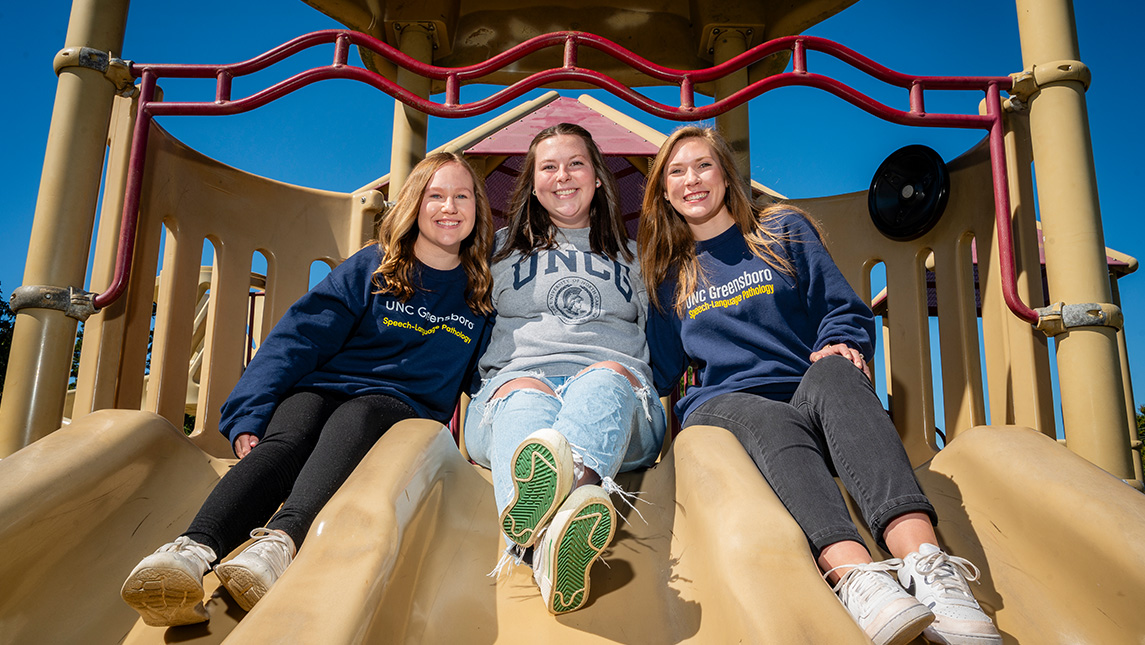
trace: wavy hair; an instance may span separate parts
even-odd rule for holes
[[[607,166],[604,157],[587,130],[577,124],[559,123],[540,131],[531,142],[521,171],[515,184],[506,213],[508,234],[504,244],[493,257],[494,262],[502,260],[518,251],[524,257],[539,249],[551,249],[556,247],[556,233],[558,228],[533,193],[535,182],[536,148],[543,140],[562,135],[579,136],[585,144],[596,178],[601,181],[601,188],[596,188],[590,207],[590,247],[592,252],[615,261],[618,255],[630,262],[634,256],[627,246],[627,235],[619,208],[620,199],[617,181]]]
[[[466,303],[473,312],[484,315],[492,312],[491,296],[492,282],[488,260],[493,241],[491,211],[483,181],[461,155],[451,152],[442,152],[429,155],[415,166],[400,191],[394,205],[380,223],[377,243],[384,257],[373,275],[373,282],[378,288],[377,293],[392,293],[404,302],[414,295],[415,254],[414,244],[419,234],[418,222],[424,191],[436,172],[448,163],[458,163],[466,169],[473,180],[475,204],[475,219],[473,232],[461,242],[459,257],[467,279]]]
[[[671,305],[677,315],[683,315],[687,298],[706,279],[695,251],[695,241],[690,228],[667,199],[665,181],[667,165],[676,146],[685,139],[701,139],[709,145],[727,183],[724,204],[753,254],[775,269],[789,275],[795,275],[794,267],[781,248],[790,238],[775,231],[772,223],[784,214],[794,212],[804,217],[819,232],[818,225],[801,210],[789,205],[775,203],[760,210],[750,199],[748,188],[736,172],[735,157],[729,145],[718,131],[709,127],[685,126],[674,131],[661,147],[652,164],[647,178],[637,239],[644,280],[651,303],[663,312],[667,303],[660,302],[658,287],[669,278],[675,278],[676,286]]]

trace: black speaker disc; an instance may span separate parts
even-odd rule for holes
[[[876,171],[868,193],[868,207],[873,222],[880,232],[889,238],[901,241],[912,240],[928,232],[938,221],[944,211],[949,194],[950,182],[946,165],[939,154],[925,145],[910,145],[897,150],[886,158]]]

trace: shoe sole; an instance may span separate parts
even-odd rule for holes
[[[513,476],[514,496],[500,518],[503,532],[510,540],[523,547],[532,546],[536,540],[539,527],[544,526],[564,500],[561,490],[560,473],[556,451],[546,441],[532,440],[519,446],[513,458],[514,470]],[[571,478],[571,472],[565,476]],[[567,487],[571,488],[571,480]]]
[[[219,580],[242,609],[248,612],[252,610],[253,606],[265,596],[269,589],[255,573],[242,566],[229,563],[224,563],[216,566],[215,571]]]
[[[146,567],[133,572],[121,588],[121,596],[125,602],[139,613],[146,625],[157,627],[165,627],[196,624],[208,621],[210,617],[203,604],[204,590],[202,583],[181,570],[162,567]]]
[[[554,565],[553,584],[548,605],[551,614],[560,614],[580,609],[588,600],[590,588],[589,572],[594,561],[609,545],[615,532],[614,509],[597,499],[589,499],[575,511],[560,533],[554,537],[557,544],[553,558]]]
[[[913,641],[924,632],[934,619],[934,616],[926,606],[921,604],[917,604],[893,617],[876,635],[870,635],[873,642],[888,645],[905,645]]]

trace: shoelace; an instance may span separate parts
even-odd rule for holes
[[[617,494],[631,509],[635,511],[644,523],[648,523],[640,511],[635,505],[634,501],[643,501],[648,504],[652,503],[639,497],[644,491],[630,492],[626,491],[610,477],[601,477],[600,486],[607,494]],[[574,466],[574,488],[583,476],[586,466],[582,454],[587,451],[583,448],[570,442],[569,446],[572,450]],[[626,524],[631,524],[625,515],[616,509],[621,520]]]
[[[522,564],[525,553],[525,549],[517,545],[506,547],[494,568],[486,576],[498,581],[501,575],[509,570],[510,565],[518,565]],[[538,538],[535,544],[537,545],[534,551],[534,559],[536,559],[543,536],[543,531],[547,530],[547,526],[542,532],[538,534]]]
[[[971,561],[939,551],[919,557],[914,566],[916,571],[921,574],[926,582],[934,587],[941,595],[948,596],[955,593],[966,598],[973,600],[973,596],[966,581],[976,581],[980,576],[980,571]]]
[[[643,516],[639,509],[635,506],[634,501],[644,501],[649,504],[652,503],[639,497],[644,491],[627,492],[610,477],[603,477],[599,486],[608,494],[617,494],[619,498],[623,501],[634,511],[635,511],[644,523],[649,524]],[[625,524],[630,524],[626,516],[617,509],[617,513]]]
[[[193,540],[185,536],[179,536],[172,543],[166,544],[159,548],[157,552],[166,552],[168,551],[192,556],[196,558],[201,559],[206,568],[210,568],[210,564],[215,558],[215,554],[212,549]]]
[[[281,576],[292,561],[291,546],[286,537],[275,531],[265,528],[257,528],[252,531],[250,535],[258,540],[246,550],[252,555],[258,556],[269,564],[277,576]]]
[[[864,606],[880,591],[881,577],[855,575],[863,571],[892,573],[902,568],[904,562],[900,559],[890,559],[885,561],[854,565],[842,565],[831,569],[823,574],[825,580],[831,572],[850,567],[848,571],[842,575],[832,589],[846,604],[855,601]],[[885,576],[888,583],[898,586],[896,581],[890,576]]]

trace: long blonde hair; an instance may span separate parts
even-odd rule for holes
[[[752,253],[776,270],[794,276],[794,266],[782,251],[783,243],[791,240],[775,231],[771,223],[786,213],[794,212],[803,216],[818,232],[818,226],[802,211],[789,205],[773,204],[761,210],[752,203],[746,186],[735,170],[735,158],[725,139],[713,128],[686,126],[675,130],[661,147],[651,166],[647,179],[637,240],[643,276],[651,303],[662,311],[668,303],[660,303],[658,287],[671,277],[677,281],[671,305],[677,315],[683,315],[687,298],[705,278],[695,251],[695,240],[689,226],[675,210],[666,196],[665,179],[666,168],[675,147],[683,140],[693,138],[703,140],[709,145],[727,183],[724,204]]]
[[[524,257],[539,249],[551,249],[556,247],[556,233],[558,229],[535,195],[535,178],[536,148],[543,140],[560,135],[577,136],[583,141],[596,177],[602,183],[595,191],[590,207],[590,248],[592,253],[605,256],[614,261],[621,257],[630,262],[634,256],[627,246],[628,239],[619,205],[620,201],[618,184],[590,133],[578,124],[558,123],[539,132],[532,140],[505,214],[508,220],[506,241],[493,258],[494,262],[502,260],[518,251]]]
[[[473,232],[461,243],[460,260],[467,278],[466,303],[472,311],[479,314],[492,313],[491,295],[492,281],[488,260],[493,240],[491,212],[483,181],[461,155],[451,152],[431,154],[416,165],[398,194],[395,204],[382,220],[378,233],[378,244],[384,258],[373,275],[374,284],[378,287],[377,293],[392,293],[404,302],[413,296],[415,288],[413,276],[415,265],[414,244],[419,234],[418,221],[424,190],[438,170],[449,163],[458,163],[467,170],[473,180],[476,211]]]

